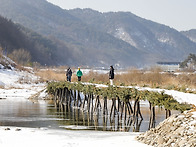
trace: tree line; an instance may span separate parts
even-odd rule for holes
[[[185,68],[194,69],[195,71],[196,61],[196,55],[194,54],[189,54],[189,56],[182,62],[181,62],[180,66],[181,68]]]
[[[16,24],[4,17],[0,16],[0,46],[2,49],[4,54],[8,56],[16,62],[23,65],[32,65],[35,63],[37,63],[41,65],[54,65],[58,64],[59,60],[59,56],[65,47],[60,43],[55,40],[52,40],[48,38],[46,38],[35,32],[18,24]]]

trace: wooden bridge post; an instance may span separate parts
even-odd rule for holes
[[[71,108],[72,99],[71,94],[71,90],[68,90],[68,104]]]
[[[65,88],[65,105],[68,106],[68,88]]]
[[[128,99],[127,106],[129,109],[131,113],[132,114],[133,114],[133,110],[129,100]]]
[[[89,94],[88,93],[87,102],[87,109],[89,113],[90,111],[90,99],[91,95]]]
[[[104,115],[107,114],[107,96],[105,96],[104,99],[104,104],[103,113]]]
[[[165,109],[166,113],[166,119],[171,116],[171,110],[167,109]]]
[[[64,88],[61,89],[61,90],[60,103],[62,104],[63,103],[64,95]]]
[[[73,95],[74,102],[74,106],[76,106],[76,90],[74,90],[74,95],[73,93],[74,97]]]
[[[137,109],[138,107],[138,112],[140,116],[141,120],[143,120],[143,119],[140,108],[140,101],[138,101],[138,105]]]
[[[54,99],[56,102],[58,94],[58,89],[57,90],[56,88],[55,93]]]
[[[123,100],[121,107],[121,120],[122,120],[124,108],[124,102]]]
[[[80,91],[78,89],[77,93],[76,104],[77,107],[79,107],[79,97],[80,93],[79,95]]]
[[[74,97],[73,92],[70,88],[70,106],[72,102],[72,100],[74,100]]]
[[[112,112],[113,114],[113,120],[115,120],[115,117],[117,113],[116,102],[116,98],[112,98],[112,105],[110,113],[110,120],[112,116]]]
[[[150,129],[155,127],[155,107],[153,106],[152,105],[149,101],[150,105],[150,115],[149,128]]]
[[[124,121],[126,124],[126,120],[127,116],[126,117],[127,113],[127,106],[125,101],[124,104]]]
[[[120,112],[120,110],[121,102],[119,97],[117,97],[118,104],[118,108],[117,111]]]
[[[58,102],[60,105],[61,97],[62,89],[60,87],[58,95]]]
[[[92,92],[91,97],[91,105],[92,103],[91,108],[91,112],[93,112],[93,102],[94,96]]]
[[[88,95],[84,94],[83,106],[83,110],[85,106],[85,102],[87,101],[87,96]]]

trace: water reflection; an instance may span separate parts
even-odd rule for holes
[[[23,101],[15,101],[17,102],[5,100],[0,100],[0,124],[3,126],[9,126],[28,127],[43,127],[48,126],[50,125],[48,121],[53,121],[51,120],[57,119],[45,114],[47,114],[47,104],[45,103],[35,103],[27,100]]]
[[[143,116],[143,121],[136,119],[134,120],[132,116],[128,115],[127,114],[126,118],[120,112],[116,113],[111,118],[109,115],[110,113],[103,114],[103,110],[99,108],[95,111],[89,111],[89,112],[84,109],[78,109],[77,107],[73,107],[62,105],[58,105],[52,101],[42,101],[34,102],[27,100],[13,102],[13,101],[4,100],[0,100],[0,125],[5,126],[28,127],[37,128],[42,127],[55,129],[84,130],[110,131],[115,131],[138,132],[143,132],[149,130],[149,121],[150,113],[148,106],[144,105],[141,105],[141,112]],[[165,120],[165,112],[158,108],[156,108],[156,118],[155,126],[161,121]]]
[[[157,118],[156,116],[156,121],[152,122],[149,121],[150,117],[150,112],[146,106],[145,107],[141,107],[141,110],[144,116],[144,120],[138,119],[134,119],[132,115],[126,115],[126,117],[122,114],[119,112],[112,116],[112,117],[107,114],[109,114],[108,112],[105,116],[102,109],[97,109],[97,111],[89,111],[75,107],[71,107],[68,105],[59,105],[55,103],[54,105],[56,109],[57,114],[56,112],[57,117],[66,120],[64,121],[60,121],[59,124],[62,128],[69,129],[69,130],[74,129],[72,130],[78,129],[87,130],[108,131],[115,131],[136,132],[141,132],[145,131],[149,129],[149,125],[153,125],[154,126],[164,119],[165,115],[164,111],[161,111],[160,108],[156,108]]]

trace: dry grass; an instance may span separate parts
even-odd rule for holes
[[[56,72],[54,70],[48,69],[50,70],[38,70],[36,73],[37,76],[40,76],[43,81],[49,81],[53,80],[58,81],[65,81],[66,79],[65,74]]]
[[[0,89],[4,89],[4,86],[0,85]]]
[[[182,73],[178,75],[177,75],[173,73],[164,73],[156,71],[145,72],[139,71],[129,71],[128,73],[121,75],[117,75],[116,78],[116,84],[123,83],[126,85],[131,85],[146,86],[156,88],[174,89],[183,91],[188,90],[185,88],[196,89],[196,74],[191,73],[193,74]]]
[[[66,74],[65,76],[66,71],[64,70],[67,69],[62,67],[60,68],[47,69],[43,70],[45,69],[39,70],[37,68],[36,75],[41,77],[43,81],[52,81],[50,80],[59,81],[65,81],[66,79]],[[85,73],[82,77],[82,81],[85,82],[95,82],[95,78],[97,83],[104,82],[105,82],[107,78],[107,75],[102,74],[98,74],[92,71],[89,72],[89,73],[85,75]],[[77,69],[73,69],[72,71],[73,71],[72,77],[72,81],[75,82],[77,81],[77,77],[75,73]]]
[[[114,81],[115,85],[136,85],[144,87],[146,86],[156,88],[174,89],[184,91],[188,88],[192,89],[196,89],[196,74],[192,73],[192,74],[183,73],[178,75],[171,73],[163,73],[158,70],[147,71],[143,71],[135,69],[134,70],[130,70],[125,73],[119,74],[118,75],[116,70],[116,72]],[[48,70],[41,70],[37,71],[37,75],[41,77],[45,81],[49,81],[53,80],[58,81],[64,81],[66,80],[65,71],[66,68],[62,68],[53,70],[52,69]],[[87,74],[84,74],[82,78],[83,83],[84,82],[101,83],[107,84],[109,83],[108,74],[99,74],[95,72],[91,71]],[[73,82],[77,81],[77,77],[76,77],[75,73],[73,73],[72,80]],[[76,69],[72,71],[74,72],[78,69]]]
[[[86,82],[97,83],[103,83],[107,84],[108,80],[108,75],[106,74],[99,74],[96,72],[91,71],[86,75],[84,75],[82,80]]]

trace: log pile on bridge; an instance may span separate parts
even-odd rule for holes
[[[186,110],[191,109],[191,106],[187,104],[181,104],[176,101],[172,96],[162,93],[147,91],[140,91],[134,88],[119,87],[117,86],[98,87],[92,84],[82,84],[81,82],[77,83],[63,82],[50,82],[47,87],[47,91],[54,96],[54,100],[60,105],[63,105],[67,107],[76,107],[85,110],[89,112],[96,112],[102,110],[103,115],[107,115],[111,118],[114,118],[116,114],[119,114],[122,121],[123,116],[125,121],[128,119],[126,118],[131,116],[132,124],[135,124],[139,118],[143,120],[142,114],[140,108],[140,101],[149,101],[150,117],[149,129],[154,127],[155,121],[155,107],[157,106],[165,109],[166,114],[166,118],[171,115],[171,110],[177,110],[182,112]],[[112,105],[108,111],[108,100],[112,100]],[[100,100],[104,101],[101,104]]]

